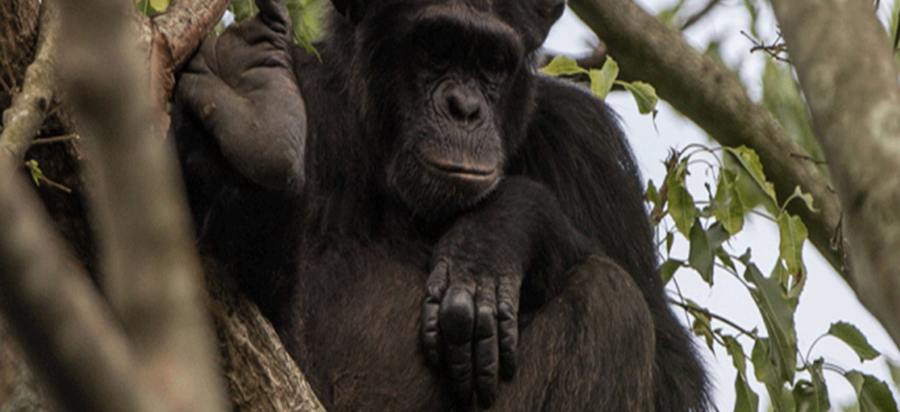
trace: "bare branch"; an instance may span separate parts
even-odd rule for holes
[[[200,266],[194,254],[189,220],[170,143],[154,133],[153,121],[160,113],[151,105],[147,66],[136,49],[138,37],[127,17],[135,15],[130,2],[116,0],[61,0],[62,21],[59,70],[67,88],[67,97],[82,125],[92,160],[89,165],[97,183],[93,212],[102,240],[101,253],[108,298],[140,357],[140,380],[164,400],[169,410],[220,411],[225,410],[225,399],[217,369],[210,319],[200,303],[204,297]]]
[[[846,263],[840,254],[831,248],[830,243],[840,218],[840,208],[836,196],[829,191],[829,182],[812,163],[791,159],[790,153],[803,153],[802,149],[789,139],[775,119],[764,109],[750,100],[741,83],[711,58],[703,55],[688,45],[677,31],[670,29],[630,0],[572,0],[569,5],[591,27],[606,44],[609,52],[619,63],[621,77],[625,80],[643,80],[653,85],[661,97],[690,118],[721,144],[734,147],[745,145],[755,150],[759,155],[767,177],[775,184],[776,192],[780,200],[787,199],[798,185],[815,198],[819,213],[809,211],[801,202],[793,202],[787,207],[790,212],[800,216],[808,228],[810,240],[838,272],[846,275]]]
[[[116,326],[107,309],[100,305],[101,299],[84,273],[64,249],[63,242],[50,228],[52,224],[40,213],[43,208],[20,174],[15,171],[13,160],[8,157],[0,157],[0,262],[0,306],[15,329],[32,364],[41,366],[40,370],[63,405],[71,410],[99,410],[150,411],[148,399],[139,388],[133,359],[121,329]]]
[[[854,265],[851,282],[860,300],[880,321],[896,343],[900,346],[900,252],[900,158],[900,89],[897,84],[898,70],[892,54],[893,48],[869,5],[863,2],[832,0],[809,1],[797,0],[773,0],[774,11],[782,29],[805,97],[809,107],[816,135],[826,155],[826,159],[845,213],[843,227],[851,246],[850,252]]]
[[[709,0],[705,7],[693,15],[686,19],[686,20],[682,25],[680,29],[682,31],[688,28],[700,20],[705,16],[709,14],[715,7],[721,3],[721,0]]]
[[[40,29],[37,54],[34,61],[27,69],[21,92],[13,97],[12,105],[3,114],[4,129],[0,135],[0,157],[8,156],[21,162],[32,140],[39,132],[57,88],[57,81],[52,61],[55,57],[59,32],[59,11],[56,1],[46,1],[41,8]]]

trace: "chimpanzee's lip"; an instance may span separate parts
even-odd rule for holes
[[[462,162],[458,162],[443,158],[430,155],[421,155],[420,158],[422,164],[433,172],[439,173],[466,180],[481,181],[491,181],[497,177],[497,168],[492,165],[490,166],[481,164]]]

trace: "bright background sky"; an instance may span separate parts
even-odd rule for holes
[[[845,321],[856,325],[883,356],[862,365],[853,351],[835,338],[827,337],[817,342],[811,352],[811,360],[819,357],[846,370],[857,369],[893,384],[883,358],[900,359],[900,353],[880,324],[864,309],[847,285],[807,241],[803,254],[809,276],[795,316],[799,350],[804,357],[816,339],[827,331],[832,322]],[[645,180],[652,179],[658,188],[665,177],[664,161],[670,148],[680,149],[691,143],[714,145],[704,132],[665,103],[661,101],[655,127],[650,117],[640,115],[630,94],[618,92],[610,95],[607,101],[621,116],[624,129],[629,138]],[[766,57],[761,53],[750,54],[751,42],[739,32],[750,22],[742,1],[725,0],[713,12],[685,32],[688,42],[703,51],[711,40],[722,40],[722,58],[733,67],[742,62],[741,77],[752,99],[759,102],[761,94],[760,80]],[[750,330],[757,326],[764,332],[760,315],[746,289],[724,271],[716,270],[714,288],[707,287],[696,272],[683,269],[676,273],[675,279],[684,295]],[[775,224],[757,216],[748,215],[744,229],[730,243],[733,252],[740,254],[750,246],[755,263],[763,273],[769,273],[778,255],[778,231]],[[596,37],[568,10],[551,32],[545,46],[550,52],[578,57],[589,53],[591,44],[596,44]],[[707,362],[715,386],[714,393],[715,404],[722,411],[732,410],[735,402],[734,380],[736,373],[730,358],[720,346],[714,356],[698,338],[697,343]],[[826,371],[825,376],[833,407],[852,403],[855,398],[854,390],[840,375]],[[766,10],[759,19],[757,29],[765,42],[770,44],[776,37],[776,25],[770,10]],[[699,168],[688,179],[689,189],[695,197],[703,193],[704,170]],[[674,0],[646,0],[639,3],[653,15],[674,4]],[[751,377],[751,385],[761,398],[761,410],[766,410],[768,402],[764,387]],[[687,242],[676,242],[671,256],[687,258]],[[753,347],[749,340],[741,340],[746,354]],[[890,8],[889,2],[882,2],[879,18]],[[726,326],[713,320],[713,329]],[[689,1],[687,5],[704,6],[699,2]],[[900,400],[896,388],[892,388],[896,399]],[[689,6],[686,14],[693,14]]]

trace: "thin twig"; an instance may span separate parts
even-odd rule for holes
[[[681,29],[683,31],[693,25],[717,6],[720,2],[720,0],[710,0],[704,8],[695,14],[691,16],[682,24]]]
[[[751,53],[760,50],[768,54],[773,58],[779,61],[790,63],[789,59],[780,56],[781,53],[787,52],[787,48],[785,43],[781,42],[781,35],[779,32],[777,38],[769,46],[757,40],[741,29],[740,33],[750,40],[755,45],[750,50]]]
[[[791,157],[810,161],[818,165],[825,165],[826,163],[825,161],[819,160],[811,157],[807,155],[794,153],[790,153]]]
[[[711,312],[707,309],[698,308],[692,307],[681,302],[669,299],[669,303],[680,307],[688,311],[695,311],[701,313],[709,318],[717,320],[726,324],[737,330],[739,332],[744,335],[752,338],[756,338],[755,334],[751,332],[746,330],[740,326],[729,320],[721,316]]]
[[[66,135],[52,137],[35,139],[32,141],[32,145],[36,145],[45,144],[75,140],[79,139],[81,137],[77,134],[70,134]]]
[[[73,190],[61,184],[51,180],[46,177],[43,172],[36,168],[30,160],[29,162],[24,162],[24,164],[29,170],[32,174],[32,176],[36,176],[39,181],[45,183],[49,186],[65,192],[71,194]]]

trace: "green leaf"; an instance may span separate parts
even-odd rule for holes
[[[796,198],[803,200],[809,210],[813,212],[819,212],[819,210],[815,208],[813,204],[814,200],[811,194],[807,193],[803,193],[799,185],[798,184],[792,194],[785,202],[782,209],[786,208],[790,201]]]
[[[685,300],[690,309],[690,313],[694,317],[694,321],[692,325],[692,330],[695,335],[700,337],[704,337],[707,345],[711,352],[714,352],[714,334],[711,327],[711,322],[706,310],[689,299]]]
[[[234,14],[234,18],[235,22],[240,22],[256,14],[258,10],[253,0],[232,0],[229,9]]]
[[[657,189],[654,184],[652,180],[648,180],[646,193],[645,196],[646,200],[650,202],[655,206],[659,206],[661,199]]]
[[[777,203],[777,201],[774,189],[774,185],[766,180],[761,163],[757,154],[752,150],[743,145],[737,148],[733,148],[725,147],[726,152],[731,153],[741,166],[746,170],[753,180],[764,192],[772,201]]]
[[[669,259],[661,265],[660,264],[659,273],[664,285],[668,284],[668,283],[673,276],[676,271],[684,265],[682,261],[674,259]]]
[[[756,340],[750,357],[754,367],[756,379],[764,384],[769,395],[773,410],[777,411],[791,412],[795,411],[792,393],[783,386],[786,382],[780,377],[776,367],[771,361],[770,350],[770,340],[766,338],[760,338]]]
[[[744,221],[744,208],[739,193],[736,189],[735,183],[737,178],[737,172],[723,168],[719,175],[715,198],[715,207],[713,211],[717,221],[721,222],[729,234],[733,235],[737,233],[742,229]]]
[[[753,263],[746,267],[744,278],[756,288],[750,288],[750,293],[756,303],[768,332],[771,343],[768,347],[769,357],[777,372],[777,376],[787,382],[793,382],[796,365],[797,340],[795,331],[792,306],[782,287],[776,279],[765,278]]]
[[[723,338],[727,352],[732,359],[735,368],[741,376],[746,376],[746,359],[741,345],[734,337],[725,335]]]
[[[794,385],[793,396],[797,411],[820,412],[825,412],[829,411],[831,406],[828,397],[828,393],[826,384],[822,375],[822,368],[823,360],[819,359],[807,368],[813,381],[800,380]]]
[[[151,7],[157,11],[163,11],[167,8],[169,4],[169,0],[149,0]]]
[[[721,247],[720,247],[715,250],[715,254],[719,259],[723,265],[733,270],[737,270],[731,258],[727,252]]]
[[[687,171],[687,158],[682,160],[667,176],[669,213],[673,219],[677,228],[684,236],[688,237],[692,225],[697,215],[697,211],[692,197],[685,187],[685,178]]]
[[[888,368],[891,375],[892,380],[895,386],[900,386],[900,364],[889,358],[885,357],[885,363]]]
[[[802,260],[802,248],[808,233],[806,227],[798,216],[792,216],[786,213],[781,213],[776,220],[779,229],[780,239],[779,249],[781,258],[786,262],[788,271],[792,274],[797,275],[806,272]]]
[[[791,71],[790,66],[777,62],[772,59],[767,59],[762,78],[762,87],[763,91],[762,104],[780,124],[785,131],[785,135],[798,143],[811,158],[824,159],[822,151],[816,139],[812,128],[808,110],[806,106],[799,87]],[[800,158],[796,162],[809,162],[810,160]]]
[[[697,270],[705,282],[712,285],[713,281],[712,277],[713,273],[713,249],[711,249],[709,240],[706,233],[703,229],[700,220],[696,219],[690,231],[689,242],[690,240],[690,248],[688,261],[691,267]]]
[[[44,177],[42,171],[39,167],[37,160],[33,159],[26,161],[27,166],[30,171],[31,176],[36,186],[40,186],[40,182]]]
[[[136,9],[138,12],[148,16],[152,15],[155,11],[151,5],[150,0],[136,0],[135,5]]]
[[[546,66],[539,70],[548,75],[554,76],[565,75],[569,75],[589,73],[588,71],[578,66],[577,62],[572,58],[565,56],[557,56]]]
[[[859,407],[861,412],[897,412],[897,406],[888,386],[882,381],[872,376],[856,371],[850,371],[843,375],[849,381],[856,391],[858,398]]]
[[[655,113],[655,108],[658,102],[658,98],[654,88],[650,85],[644,82],[638,81],[627,83],[629,82],[619,81],[614,82],[620,85],[630,92],[631,92],[635,99],[640,113],[643,114]]]
[[[593,68],[589,73],[590,81],[590,87],[593,94],[602,100],[604,100],[612,88],[618,75],[619,71],[618,65],[615,60],[608,56],[607,57],[602,68],[598,70]]]
[[[671,253],[671,249],[673,245],[674,241],[674,234],[671,232],[667,232],[666,235],[666,248],[667,254]]]
[[[838,338],[845,343],[856,352],[859,357],[861,362],[874,359],[881,354],[871,346],[864,335],[852,324],[845,322],[832,323],[828,331],[828,334]]]
[[[734,412],[757,412],[759,404],[759,397],[749,386],[745,378],[742,374],[738,373],[735,379],[735,389],[736,397],[735,401]]]

